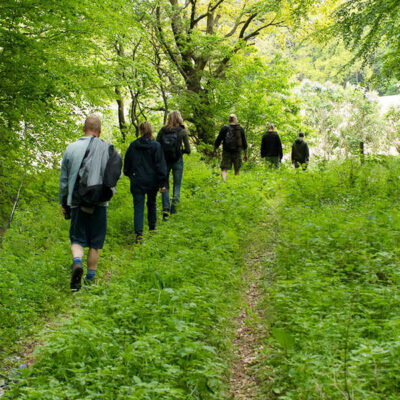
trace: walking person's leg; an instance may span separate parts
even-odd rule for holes
[[[89,215],[88,220],[87,232],[88,238],[88,244],[89,250],[87,258],[87,271],[84,282],[87,284],[93,283],[95,280],[98,263],[100,251],[103,247],[105,239],[107,228],[107,207],[97,206],[94,210],[93,214]]]
[[[179,204],[180,198],[180,193],[182,182],[184,166],[183,159],[180,159],[174,164],[172,168],[173,178],[173,195],[171,207],[171,214],[175,214],[176,212],[176,206],[178,202]]]
[[[88,253],[87,260],[87,272],[85,278],[85,283],[90,283],[94,282],[96,274],[98,263],[100,253],[99,249],[90,248]]]
[[[74,291],[80,290],[81,286],[81,280],[83,273],[83,267],[82,263],[84,254],[84,247],[87,247],[87,238],[86,231],[87,219],[85,214],[81,211],[79,207],[75,207],[71,209],[71,223],[69,232],[71,244],[71,250],[73,261],[71,268],[71,274],[70,289]]]
[[[82,263],[84,255],[84,248],[79,244],[75,243],[71,245],[71,250],[73,261],[71,268],[71,279],[70,286],[71,290],[75,290],[78,291],[81,287],[81,278],[83,274],[83,265]]]
[[[134,228],[136,236],[136,241],[140,241],[141,238],[143,233],[144,210],[145,198],[145,194],[140,193],[136,193],[133,195],[134,211]]]
[[[149,230],[153,232],[156,228],[157,221],[156,202],[157,190],[152,190],[147,193],[147,200],[148,218],[148,222]]]
[[[235,176],[239,176],[241,167],[242,165],[242,157],[241,152],[237,152],[239,153],[235,153],[232,157],[233,157],[233,162],[235,174]]]
[[[222,155],[222,159],[220,167],[221,169],[221,175],[223,182],[226,182],[227,178],[228,170],[230,170],[232,167],[232,157],[230,153],[226,151],[223,151]]]
[[[162,193],[162,198],[163,216],[163,220],[167,220],[169,215],[170,209],[170,200],[169,191],[170,187],[169,178],[172,167],[171,165],[167,164],[167,177],[166,188],[165,192]]]

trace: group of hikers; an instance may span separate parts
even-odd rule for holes
[[[72,262],[70,288],[74,291],[80,290],[83,273],[84,248],[89,248],[87,259],[87,271],[83,281],[90,285],[95,279],[100,250],[103,248],[107,227],[107,210],[108,202],[113,195],[122,170],[122,159],[112,145],[99,139],[101,132],[101,121],[96,115],[86,117],[83,129],[85,135],[67,147],[62,160],[59,190],[59,199],[64,217],[71,220],[69,236],[71,244]],[[137,244],[142,240],[143,233],[145,201],[147,196],[147,214],[149,231],[155,231],[157,222],[156,199],[158,191],[162,193],[162,210],[163,220],[168,220],[169,216],[177,212],[184,168],[183,155],[191,152],[188,131],[179,111],[169,112],[167,123],[160,129],[155,140],[151,123],[146,121],[139,125],[139,138],[131,143],[125,155],[123,172],[130,180],[130,190],[133,197],[134,215],[134,228]],[[242,153],[244,153],[244,161],[248,160],[247,144],[245,132],[235,114],[230,114],[228,124],[222,127],[214,145],[214,154],[222,143],[221,177],[226,182],[228,170],[233,169],[238,176],[242,165]],[[269,168],[279,168],[283,155],[281,140],[273,125],[269,125],[268,131],[263,135],[261,147],[261,157],[266,159]],[[292,147],[292,162],[295,167],[306,169],[309,161],[309,148],[301,132]],[[173,181],[172,197],[171,199],[169,179],[172,170]]]

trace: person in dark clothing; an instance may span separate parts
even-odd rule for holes
[[[276,167],[274,168],[279,168],[283,155],[282,146],[280,138],[278,134],[274,129],[274,125],[270,124],[268,130],[268,132],[263,135],[261,146],[261,157],[266,159],[266,163],[268,164],[269,168]]]
[[[173,111],[169,113],[167,124],[163,127],[162,127],[157,136],[157,141],[160,143],[163,150],[167,166],[167,172],[166,191],[162,193],[163,215],[163,219],[167,220],[170,213],[175,215],[180,198],[180,193],[182,181],[184,165],[183,160],[183,154],[190,154],[191,152],[187,130],[181,115],[179,111]],[[172,200],[170,203],[169,182],[169,177],[171,170],[173,177],[173,195]]]
[[[154,140],[152,127],[149,122],[143,122],[139,127],[140,138],[131,143],[125,156],[124,169],[124,174],[131,180],[130,189],[133,196],[134,208],[134,226],[137,243],[141,240],[143,233],[143,225],[145,196],[147,195],[148,220],[149,230],[154,231],[156,228],[157,217],[156,212],[156,198],[158,190],[162,193],[166,191],[167,173],[167,168],[163,152],[160,144]]]
[[[222,142],[223,146],[222,161],[220,166],[221,170],[221,175],[224,182],[226,181],[228,170],[232,169],[232,163],[234,167],[235,175],[239,175],[242,164],[242,151],[244,151],[244,161],[247,162],[248,158],[247,150],[248,146],[244,130],[238,122],[237,116],[234,114],[229,115],[229,124],[222,127],[216,140],[214,146],[214,154]]]
[[[304,137],[304,133],[300,132],[298,137],[295,141],[292,146],[291,160],[296,169],[300,167],[301,165],[303,170],[306,170],[309,162],[309,148],[307,143],[305,142]]]

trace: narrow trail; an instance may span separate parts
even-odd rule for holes
[[[245,290],[242,305],[238,316],[236,322],[237,327],[234,342],[234,359],[231,371],[229,397],[230,400],[254,400],[259,399],[259,383],[257,380],[257,361],[264,348],[265,344],[266,329],[263,323],[265,319],[260,304],[263,299],[264,295],[261,285],[263,277],[263,265],[262,261],[264,257],[270,257],[274,254],[265,251],[262,247],[262,243],[257,240],[250,245],[247,256],[246,262],[246,267],[243,274],[243,279]],[[262,400],[267,400],[264,396]]]

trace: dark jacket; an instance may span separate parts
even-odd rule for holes
[[[111,189],[115,187],[118,181],[121,176],[122,162],[122,157],[118,153],[113,146],[109,146],[109,156],[104,173],[103,185]]]
[[[272,132],[269,131],[263,135],[261,146],[261,156],[262,158],[269,157],[274,157],[278,156],[280,160],[283,156],[282,146],[280,138],[277,132],[272,131]]]
[[[131,184],[131,194],[140,193],[145,193],[152,190],[164,187],[167,181],[167,170],[163,152],[159,143],[151,139],[141,137],[130,144],[130,145],[125,156],[124,169],[124,174],[130,178]]]
[[[225,147],[225,142],[226,136],[229,131],[229,127],[230,126],[226,125],[222,127],[216,140],[214,146],[215,149],[218,149],[222,141],[223,145],[223,150],[226,151],[230,151]],[[246,151],[248,146],[245,134],[243,127],[240,127],[241,133],[242,146],[242,150]]]
[[[309,161],[309,149],[308,144],[303,140],[305,139],[297,138],[293,144],[292,147],[292,152],[291,157],[292,161],[295,161],[302,164],[304,163],[308,163]]]
[[[178,127],[171,130],[169,130],[165,127],[161,128],[157,135],[157,141],[161,143],[161,136],[166,132],[170,132],[175,131],[178,133],[178,137],[180,141],[180,146],[182,155],[184,154],[188,154],[188,156],[191,152],[191,148],[190,147],[188,134],[186,130],[183,126],[178,126]]]

